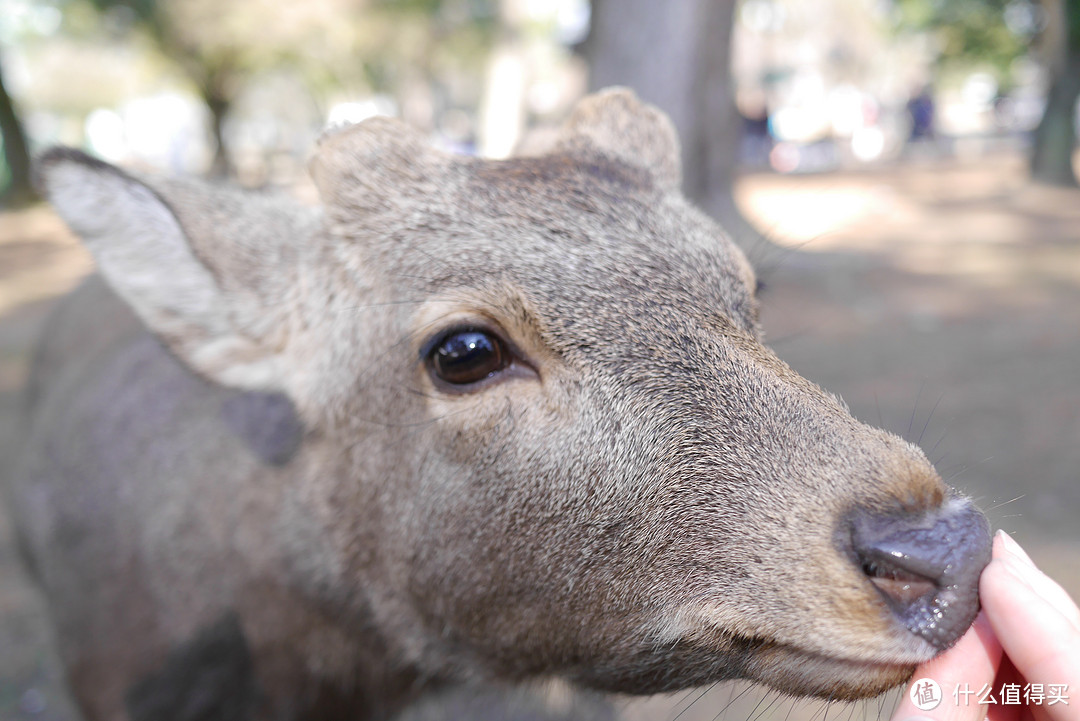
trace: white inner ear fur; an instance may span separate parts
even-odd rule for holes
[[[110,283],[155,330],[169,337],[182,332],[194,323],[207,333],[215,335],[227,332],[227,323],[219,303],[219,292],[210,273],[195,257],[175,216],[149,188],[115,173],[93,169],[74,162],[65,162],[48,171],[49,198],[66,222],[80,235],[97,260],[100,269]]]
[[[144,184],[106,168],[97,168],[70,159],[49,165],[45,172],[49,199],[72,229],[83,238],[107,281],[155,333],[196,370],[222,384],[251,389],[271,389],[280,386],[280,359],[251,339],[238,334],[230,322],[229,298],[225,297],[208,269],[197,259],[177,218],[158,196]]]

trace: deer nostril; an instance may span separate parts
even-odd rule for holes
[[[970,625],[978,611],[978,580],[982,570],[990,560],[990,534],[987,519],[966,500],[955,500],[935,510],[914,516],[861,512],[854,517],[851,532],[852,548],[865,575],[880,593],[896,617],[911,631],[940,649],[948,648]]]

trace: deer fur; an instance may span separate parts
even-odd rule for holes
[[[52,151],[40,163],[50,202],[93,252],[100,273],[66,300],[48,327],[33,369],[21,463],[10,497],[20,542],[46,598],[71,686],[89,719],[194,718],[208,707],[234,719],[384,719],[431,689],[555,677],[599,690],[649,694],[731,678],[752,678],[786,692],[838,698],[867,697],[894,686],[941,649],[902,626],[848,549],[846,520],[857,508],[898,515],[942,512],[959,501],[915,445],[856,421],[841,401],[789,369],[762,341],[753,268],[720,228],[681,196],[678,142],[667,118],[623,89],[584,99],[548,153],[499,161],[447,155],[397,120],[376,118],[326,134],[310,164],[321,206],[189,180],[135,176],[69,150]],[[433,342],[456,327],[480,328],[503,340],[513,358],[505,368],[465,390],[438,381],[429,360]]]

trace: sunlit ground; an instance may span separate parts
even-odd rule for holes
[[[1080,596],[1080,526],[1080,309],[1080,191],[1030,186],[1018,155],[1002,155],[976,160],[922,160],[898,167],[822,175],[786,176],[755,174],[742,179],[736,196],[747,214],[777,242],[748,249],[765,282],[762,320],[776,351],[800,372],[842,396],[859,418],[920,442],[946,479],[974,497],[996,526],[1012,530],[1036,560]],[[9,437],[15,422],[16,395],[29,366],[29,349],[51,298],[71,287],[91,267],[87,257],[50,211],[43,207],[0,217],[0,442]],[[71,721],[47,646],[40,603],[19,572],[7,529],[0,513],[0,719]],[[851,706],[787,700],[762,690],[725,685],[709,691],[622,702],[625,717],[638,720],[783,719],[863,719],[889,714],[892,698]]]
[[[1038,290],[1024,287],[1033,276],[1073,284],[1080,283],[1080,265],[1077,261],[1076,243],[1080,238],[1080,207],[1075,190],[1032,186],[1026,181],[1024,159],[1011,153],[976,162],[924,161],[907,165],[902,172],[884,173],[877,171],[823,175],[818,177],[753,175],[742,180],[737,198],[750,217],[778,243],[812,252],[837,251],[865,252],[886,257],[897,269],[944,278],[957,276],[983,287],[1027,291]]]

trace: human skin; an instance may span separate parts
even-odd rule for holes
[[[941,685],[942,702],[933,710],[920,710],[906,693],[893,715],[892,721],[927,719],[934,721],[1049,721],[1080,721],[1080,609],[1060,585],[1040,571],[1017,543],[1001,530],[994,539],[992,561],[982,573],[979,586],[982,610],[970,630],[947,652],[915,669],[912,684],[929,677]],[[1052,685],[1063,688],[1063,699],[1051,704],[1049,692],[1042,704],[1032,703],[1002,703],[1002,684],[1042,684],[1045,693]],[[990,684],[996,704],[979,704],[979,691]]]

